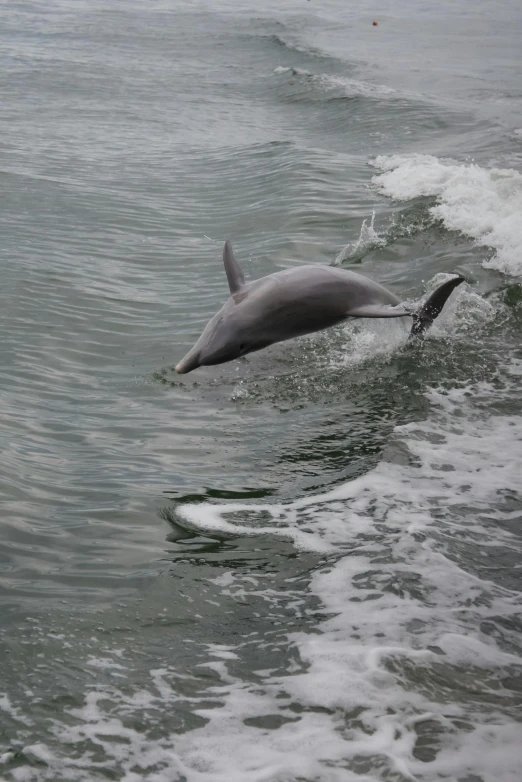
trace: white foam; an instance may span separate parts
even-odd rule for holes
[[[125,666],[115,662],[109,658],[104,658],[100,657],[90,656],[85,664],[104,670],[116,669],[125,670]]]
[[[274,73],[280,75],[289,74],[309,80],[316,87],[324,92],[335,92],[349,98],[353,97],[386,98],[397,95],[397,90],[382,84],[375,84],[345,77],[328,74],[314,74],[304,69],[293,67],[279,66],[274,69]]]
[[[490,642],[486,643],[470,636],[453,633],[442,634],[438,641],[438,645],[453,662],[468,666],[474,666],[480,668],[497,668],[500,664],[509,665],[520,665],[520,659],[514,655],[502,652],[495,644]]]
[[[380,156],[372,164],[382,172],[372,178],[381,193],[397,200],[407,200],[423,196],[433,196],[437,198],[437,204],[429,210],[433,218],[441,221],[448,230],[458,231],[476,240],[477,244],[495,249],[495,254],[483,263],[485,267],[497,269],[507,274],[517,275],[522,273],[522,174],[512,169],[485,169],[473,163],[465,164],[443,161],[431,155],[404,155]]]
[[[385,98],[397,95],[397,90],[382,84],[375,84],[345,77],[322,74],[315,77],[319,85],[326,91],[340,91],[347,97],[354,97],[359,96],[373,98]]]
[[[10,699],[6,693],[0,693],[0,710],[6,713],[13,719],[18,722],[28,725],[32,724],[32,721],[21,712],[21,710],[12,704]]]
[[[277,521],[284,512],[283,506],[272,505],[258,506],[253,507],[247,504],[231,503],[218,506],[206,503],[181,505],[177,510],[177,514],[182,518],[184,529],[199,535],[206,535],[216,538],[229,539],[233,537],[266,536],[278,537],[293,542],[297,549],[319,552],[325,552],[330,550],[328,543],[319,539],[313,539],[290,524],[269,526],[265,524],[253,526],[244,525],[238,526],[226,520],[225,516],[230,513],[242,512],[247,513],[253,510],[260,513],[264,512]]]

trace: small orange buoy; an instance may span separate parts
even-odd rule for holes
[[[373,22],[373,26],[377,26],[378,24],[378,22],[374,20]]]

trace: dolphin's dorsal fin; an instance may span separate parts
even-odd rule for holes
[[[239,264],[234,256],[231,244],[228,239],[225,243],[223,253],[223,260],[231,294],[237,293],[245,284],[244,276]]]

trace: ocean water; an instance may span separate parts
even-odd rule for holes
[[[29,0],[1,5],[0,46],[0,320],[1,508],[0,573],[0,781],[5,782],[437,782],[517,782],[521,779],[522,265],[522,9],[519,0],[467,3],[307,1]],[[178,377],[173,369],[228,294],[220,251],[229,237],[249,280],[302,263],[335,264],[378,280],[408,301],[419,301],[451,271],[465,275],[422,347],[406,348],[406,324],[361,321],[280,345],[232,363]]]

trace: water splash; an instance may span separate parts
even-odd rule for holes
[[[355,243],[350,243],[341,249],[333,263],[334,266],[338,266],[347,261],[355,262],[360,261],[369,250],[386,245],[386,239],[378,234],[374,227],[376,214],[374,209],[369,225],[366,218],[363,221],[361,227],[359,236]]]

